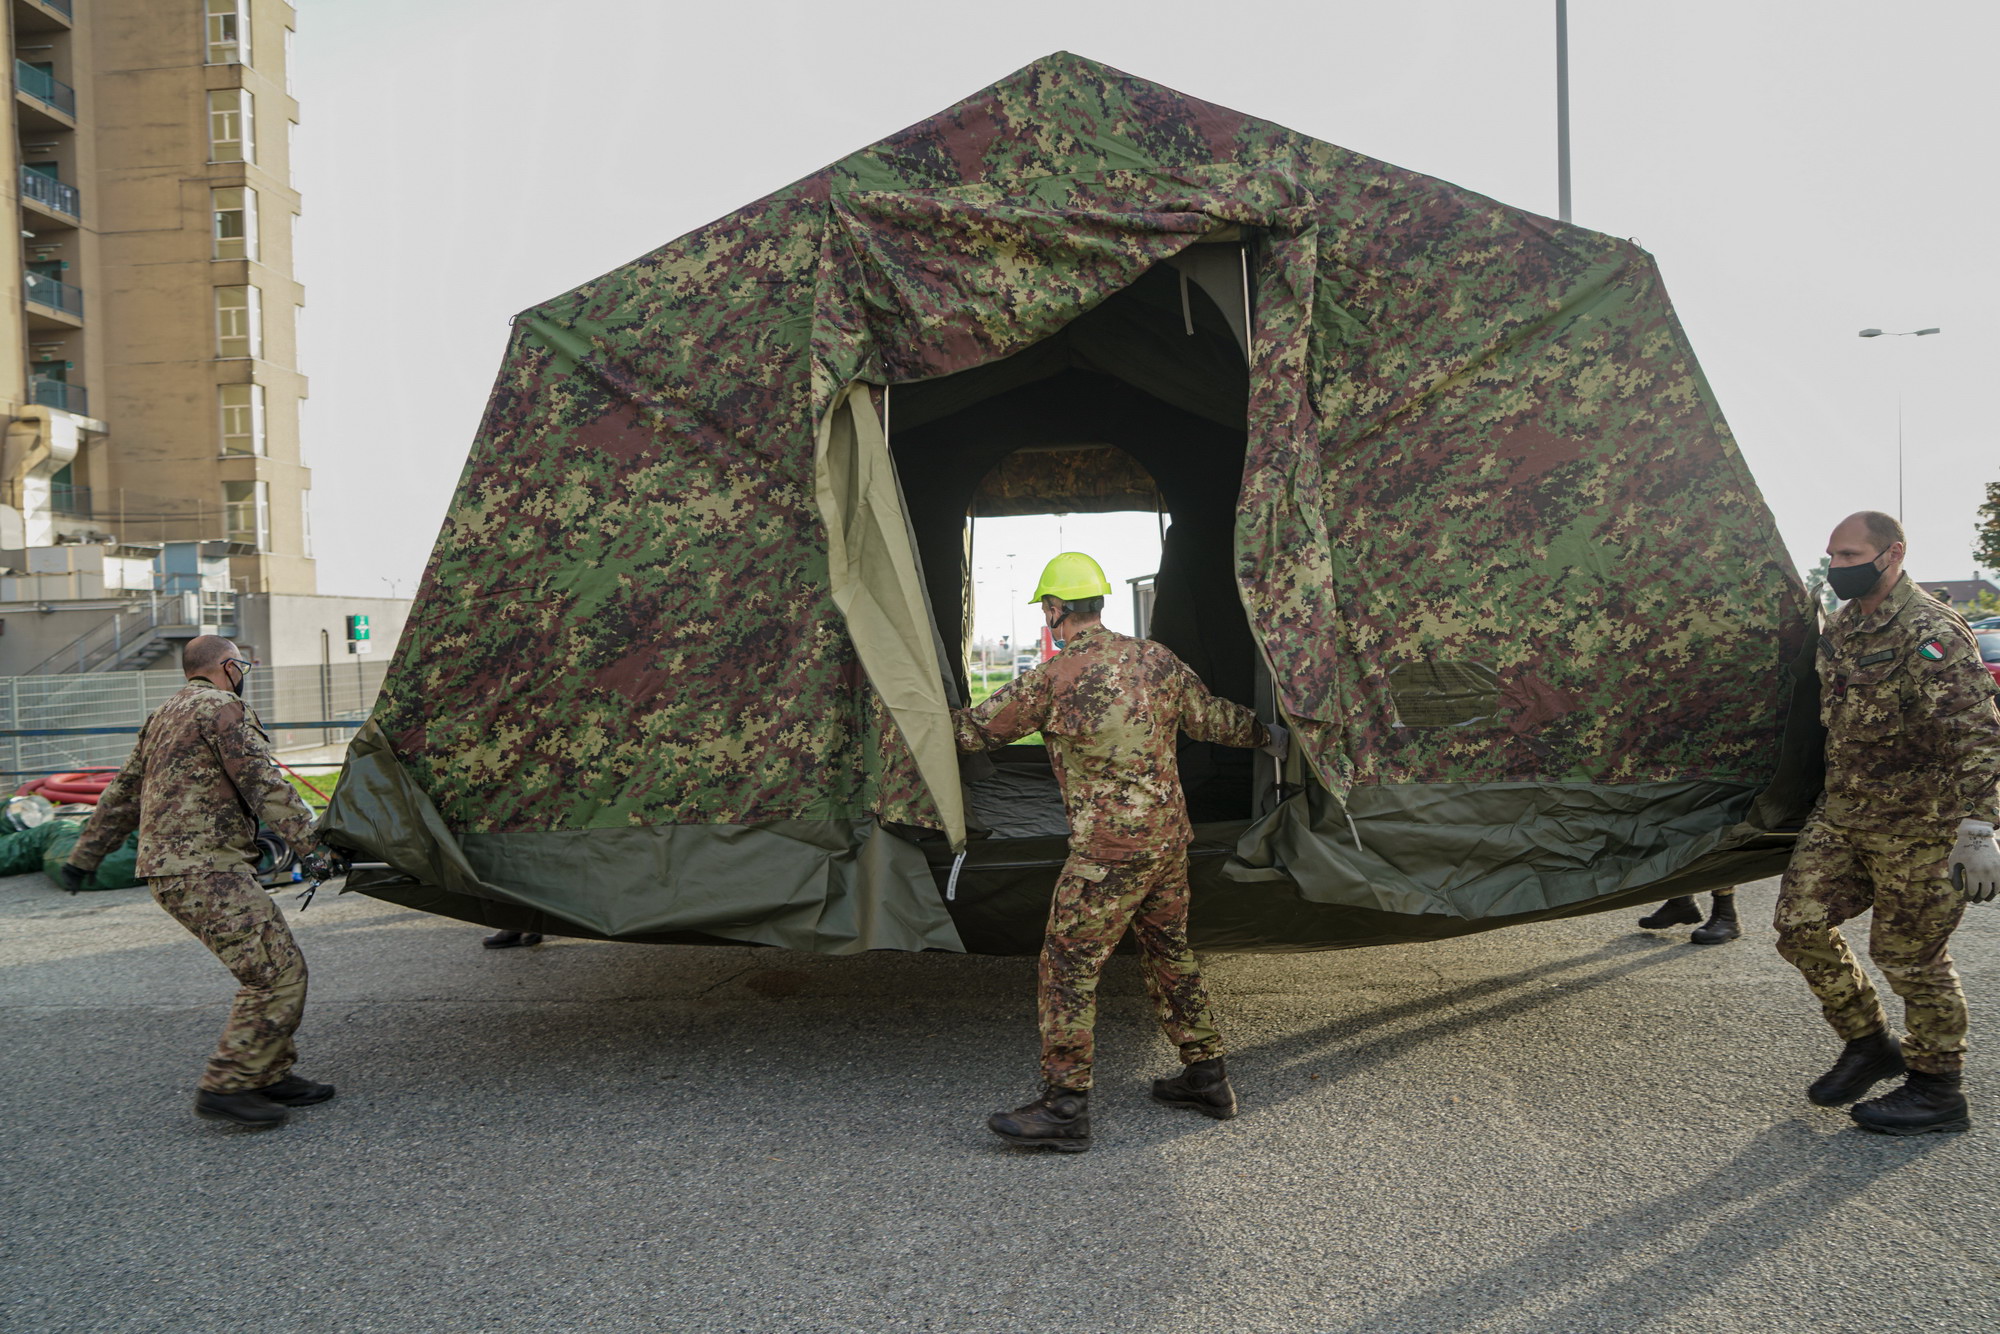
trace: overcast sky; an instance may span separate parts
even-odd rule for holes
[[[1553,0],[1270,0],[1259,6],[1025,0],[983,7],[908,2],[663,4],[655,0],[300,0],[297,85],[304,368],[312,382],[304,424],[322,592],[409,595],[427,557],[505,344],[506,319],[954,102],[1060,48],[1530,210],[1555,213]],[[1875,0],[1570,0],[1575,222],[1638,241],[1658,257],[1674,302],[1796,560],[1810,566],[1835,519],[1857,508],[1895,509],[1897,398],[1902,396],[1911,570],[1924,581],[1970,575],[1973,513],[2000,464],[1992,391],[2000,354],[1993,231],[2000,8],[1989,2],[1894,5]],[[1940,337],[1860,340],[1858,329],[1935,326]]]

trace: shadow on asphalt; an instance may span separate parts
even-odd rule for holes
[[[1423,1327],[1426,1311],[1449,1310],[1460,1327],[1494,1331],[1558,1331],[1600,1327],[1604,1312],[1620,1311],[1624,1329],[1643,1329],[1692,1303],[1707,1301],[1739,1271],[1760,1262],[1794,1235],[1814,1228],[1886,1175],[1905,1169],[1946,1145],[1946,1136],[1894,1139],[1854,1129],[1820,1132],[1802,1118],[1770,1126],[1727,1161],[1671,1195],[1653,1197],[1527,1250],[1463,1280],[1427,1290],[1354,1323],[1326,1327],[1326,1334],[1385,1334]],[[1540,1299],[1575,1291],[1565,1304],[1550,1309]],[[1682,1284],[1661,1283],[1662,1274],[1681,1276]]]
[[[1246,1066],[1254,1064],[1274,1072],[1308,1063],[1337,1072],[1329,1084],[1363,1075],[1431,1042],[1525,1015],[1561,1000],[1678,959],[1679,952],[1663,948],[1651,937],[1624,937],[1593,951],[1346,1016],[1280,1040],[1245,1049]],[[1353,1046],[1348,1044],[1368,1032],[1422,1016],[1437,1016],[1428,1022]],[[1274,1087],[1260,1101],[1269,1105],[1310,1091],[1295,1084],[1288,1088]],[[1526,991],[1520,989],[1548,978],[1569,974],[1559,983]],[[1625,961],[1578,973],[1595,962],[1620,959]],[[1463,1008],[1496,997],[1499,1001],[1471,1011]]]

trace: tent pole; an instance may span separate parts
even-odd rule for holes
[[[1248,261],[1248,241],[1239,244],[1239,255],[1242,285],[1243,329],[1243,350],[1247,363],[1252,361],[1251,348],[1253,335],[1251,285]]]

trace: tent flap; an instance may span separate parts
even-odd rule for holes
[[[453,835],[371,721],[353,743],[336,797],[321,826],[333,844],[367,859],[378,859],[439,898],[489,902],[519,921],[525,912],[555,931],[619,938],[682,934],[836,954],[873,949],[963,949],[919,849],[866,820],[775,821],[757,825],[657,826]]]
[[[1743,784],[1692,781],[1611,786],[1581,783],[1359,785],[1343,807],[1314,784],[1247,831],[1224,874],[1235,881],[1288,880],[1310,901],[1407,914],[1446,914],[1471,920],[1539,913],[1663,881],[1715,850],[1729,851],[1748,833],[1740,830],[1758,790]]]
[[[830,593],[843,614],[858,657],[912,751],[954,848],[962,847],[965,835],[964,805],[945,678],[940,674],[935,629],[885,433],[865,386],[856,385],[843,392],[819,428],[816,453],[816,498],[827,529]]]

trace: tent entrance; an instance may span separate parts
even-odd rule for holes
[[[1269,715],[1268,688],[1234,576],[1236,509],[1246,449],[1249,376],[1238,327],[1210,294],[1220,284],[1187,276],[1203,267],[1230,275],[1240,263],[1238,245],[1199,246],[1195,264],[1164,262],[1051,337],[1009,358],[935,380],[894,386],[889,398],[889,443],[935,626],[957,699],[969,698],[968,654],[971,626],[969,527],[984,517],[1159,510],[1167,520],[1149,636],[1174,650],[1214,692]],[[997,838],[1061,836],[1065,828],[1043,748],[1015,746],[995,756],[997,773],[967,784],[973,826]],[[1179,762],[1195,822],[1247,821],[1257,812],[1260,770],[1253,753],[1184,741]]]

